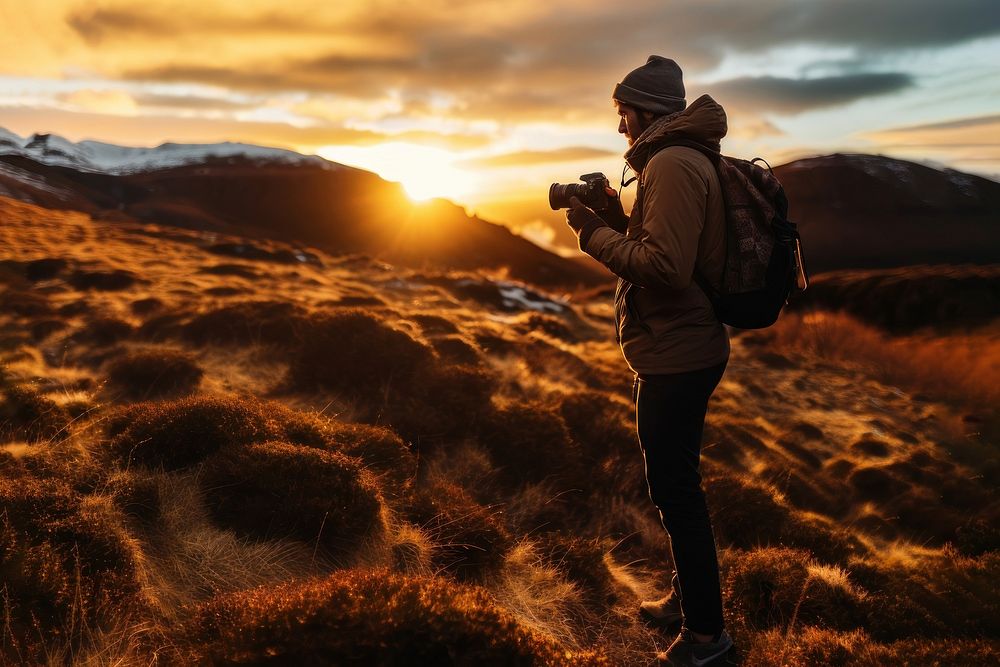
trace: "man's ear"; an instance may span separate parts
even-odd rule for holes
[[[650,111],[643,110],[641,112],[644,123],[648,125],[650,123],[658,116]]]

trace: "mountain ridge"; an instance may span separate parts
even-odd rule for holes
[[[50,207],[79,209],[97,217],[128,219],[316,244],[333,251],[370,254],[414,268],[430,264],[462,270],[509,270],[511,277],[544,286],[570,289],[608,284],[611,278],[598,264],[562,257],[508,230],[506,226],[468,215],[462,206],[441,198],[420,205],[411,201],[399,185],[373,173],[286,150],[228,142],[217,144],[164,144],[155,148],[132,148],[86,141],[75,144],[50,133],[23,138],[0,127],[0,194]],[[839,270],[882,269],[919,264],[990,264],[1000,257],[1000,235],[995,233],[1000,205],[1000,183],[974,175],[883,156],[852,153],[837,153],[800,159],[774,168],[789,197],[790,217],[799,224],[809,269],[814,273]]]

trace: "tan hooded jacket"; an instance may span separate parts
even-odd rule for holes
[[[725,257],[725,209],[716,168],[707,157],[694,148],[662,145],[674,137],[689,138],[716,149],[727,130],[726,113],[710,96],[703,95],[680,113],[655,119],[624,156],[639,177],[639,189],[625,235],[607,227],[597,227],[586,241],[584,250],[619,276],[615,302],[618,336],[625,359],[634,372],[641,374],[666,374],[697,370],[716,365],[727,359],[730,349],[728,334],[716,316],[708,298],[692,277],[696,268],[712,287],[719,286]]]

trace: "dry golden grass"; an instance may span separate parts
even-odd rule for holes
[[[960,333],[943,336],[928,335],[893,337],[844,313],[818,311],[805,314],[786,314],[762,336],[776,349],[789,349],[832,361],[847,361],[861,364],[872,370],[878,378],[911,391],[954,400],[961,404],[990,408],[1000,404],[1000,329],[994,327],[969,333]]]
[[[561,314],[509,311],[485,276],[402,272],[366,258],[319,255],[323,263],[276,267],[263,259],[221,264],[195,232],[101,222],[0,199],[0,240],[13,256],[0,262],[0,566],[3,612],[0,663],[112,665],[273,660],[343,664],[645,664],[673,638],[638,623],[637,602],[665,592],[670,573],[669,542],[646,495],[629,394],[631,379],[612,340],[607,303],[580,302]],[[988,664],[998,648],[1000,467],[988,409],[998,402],[996,330],[893,339],[843,315],[788,315],[771,330],[735,337],[731,363],[709,409],[702,467],[720,549],[727,618],[746,665]],[[269,254],[288,250],[260,241]]]

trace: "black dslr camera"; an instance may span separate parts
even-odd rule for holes
[[[585,205],[595,210],[602,210],[608,207],[608,196],[605,189],[611,186],[604,173],[596,172],[582,175],[580,179],[585,183],[562,184],[556,183],[551,184],[549,191],[549,205],[554,210],[571,207],[570,198],[575,196]]]

